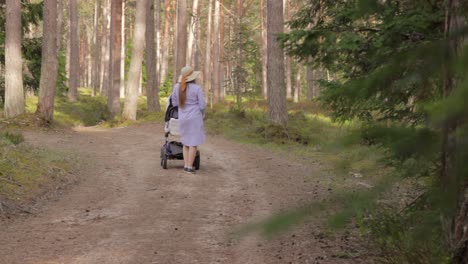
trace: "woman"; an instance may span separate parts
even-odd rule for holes
[[[194,71],[192,67],[188,66],[182,68],[178,83],[173,87],[172,100],[173,105],[179,107],[179,130],[183,146],[184,168],[184,172],[195,173],[193,166],[197,151],[197,147],[205,142],[205,133],[203,123],[204,112],[206,107],[203,91],[201,87],[194,82],[200,73],[199,71]]]

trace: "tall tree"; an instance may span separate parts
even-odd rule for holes
[[[110,51],[109,49],[110,45],[109,41],[110,37],[110,8],[111,3],[110,0],[103,0],[103,8],[102,27],[101,34],[102,38],[101,45],[102,43],[101,52],[101,71],[100,75],[101,79],[101,84],[100,89],[101,95],[107,95],[109,81],[109,69]]]
[[[173,82],[176,83],[178,77],[181,69],[186,65],[187,49],[187,40],[188,36],[187,31],[187,0],[177,0],[177,10],[176,31],[177,29],[176,35],[176,39],[174,63],[174,71]]]
[[[267,41],[268,61],[267,67],[268,81],[268,115],[271,122],[286,126],[288,118],[286,106],[285,74],[284,71],[284,54],[277,39],[278,35],[279,34],[283,33],[283,1],[267,1],[267,33],[268,37]]]
[[[138,89],[140,78],[141,69],[142,69],[143,54],[145,42],[146,23],[146,16],[147,0],[138,0],[136,6],[136,11],[134,31],[133,37],[132,54],[128,76],[127,87],[127,94],[125,100],[124,110],[122,115],[124,119],[131,120],[136,120],[137,104]]]
[[[77,0],[69,0],[70,32],[70,63],[69,82],[68,99],[73,102],[77,100],[78,96],[78,89],[80,77],[79,52],[80,45],[78,27],[78,11]]]
[[[53,122],[54,102],[58,72],[58,55],[57,48],[58,44],[57,37],[57,0],[44,0],[43,15],[44,19],[43,24],[43,40],[42,47],[41,70],[41,75],[37,113],[41,119],[48,123]]]
[[[23,83],[22,70],[22,62],[21,43],[22,33],[21,29],[22,25],[21,20],[21,2],[17,0],[6,0],[6,28],[5,51],[5,61],[9,63],[5,63],[5,104],[4,109],[5,117],[8,118],[15,117],[25,112]]]
[[[224,46],[225,38],[225,29],[224,8],[224,0],[219,0],[221,6],[219,23],[220,29],[219,39],[220,45],[220,96],[220,100],[223,101],[225,96],[225,84],[224,86],[225,78],[225,72],[226,70],[224,58],[225,52]]]
[[[267,99],[267,86],[268,88],[267,81],[267,53],[268,55],[267,48],[267,41],[266,18],[267,12],[265,12],[265,0],[261,0],[260,7],[261,12],[260,17],[261,15],[261,20],[262,42],[262,93],[264,99]]]
[[[121,40],[122,38],[120,53],[121,51],[120,61],[121,59],[120,65],[121,63],[120,70],[120,98],[125,98],[125,60],[126,40],[125,21],[126,21],[124,11],[122,17],[121,36]],[[123,0],[122,3],[122,10],[125,11],[125,7],[126,5],[125,0]]]
[[[203,78],[205,93],[205,97],[208,97],[210,93],[211,89],[211,80],[212,82],[211,75],[211,51],[212,39],[211,41],[212,35],[212,24],[213,0],[208,0],[208,5],[209,3],[208,10],[207,28],[206,35],[206,45],[205,52],[204,67]]]
[[[308,101],[312,101],[314,97],[314,71],[312,63],[312,59],[309,59],[307,66],[307,94],[306,92],[307,99]]]
[[[148,0],[148,5],[146,17],[146,70],[147,80],[146,84],[147,98],[148,112],[156,112],[160,111],[159,95],[158,82],[158,76],[156,67],[157,63],[157,46],[155,40],[155,27],[159,27],[159,25],[155,25],[155,15],[154,0]],[[156,0],[158,6],[160,5],[160,1]]]
[[[120,112],[120,86],[121,78],[120,80],[121,54],[120,48],[121,50],[122,37],[121,33],[122,21],[122,0],[113,0],[111,3],[111,18],[110,41],[110,53],[109,72],[108,107],[110,113],[112,117],[118,115]]]
[[[161,67],[160,74],[160,82],[162,83],[167,78],[169,61],[170,45],[170,35],[171,27],[172,23],[170,22],[171,20],[171,0],[166,0],[165,3],[165,12],[164,27],[162,51],[162,59],[160,69]]]
[[[220,32],[219,28],[220,22],[220,0],[215,0],[214,24],[214,29],[213,36],[214,34],[213,53],[213,72],[212,70],[213,78],[213,83],[212,90],[213,92],[212,97],[215,104],[219,102],[220,94],[220,73],[221,75],[220,66]]]
[[[192,12],[191,19],[189,27],[188,43],[187,52],[187,60],[186,58],[187,64],[193,66],[195,65],[196,49],[196,41],[199,19],[199,13],[198,13],[200,2],[199,0],[193,0],[192,3]]]
[[[101,57],[101,29],[99,21],[102,11],[102,0],[96,0],[95,3],[94,24],[93,45],[93,53],[92,62],[93,66],[92,77],[92,84],[93,90],[92,94],[95,96],[100,89]]]

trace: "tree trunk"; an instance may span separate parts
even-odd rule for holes
[[[302,92],[302,65],[300,64],[298,64],[297,68],[296,81],[294,89],[294,102],[297,103],[301,100],[300,99]]]
[[[267,33],[268,37],[267,41],[268,61],[267,67],[268,77],[268,115],[271,122],[282,125],[286,125],[288,118],[286,104],[285,75],[284,70],[284,54],[277,40],[276,39],[277,35],[283,33],[283,1],[267,1]]]
[[[267,100],[267,86],[268,88],[267,81],[267,37],[266,24],[266,20],[267,12],[265,12],[265,5],[264,0],[261,0],[261,20],[262,42],[262,94],[265,100],[266,98]]]
[[[311,58],[309,61],[307,67],[307,99],[308,101],[312,101],[314,98],[314,71]]]
[[[225,93],[225,74],[226,68],[225,70],[224,53],[225,32],[224,11],[224,0],[219,0],[221,8],[220,13],[219,25],[220,27],[219,41],[220,43],[220,53],[219,57],[220,63],[220,101],[224,101]]]
[[[208,0],[209,8],[208,6],[208,11],[206,39],[205,57],[204,64],[204,71],[203,78],[205,93],[205,98],[209,98],[211,90],[211,80],[212,82],[211,76],[212,78],[211,71],[211,58],[212,26],[212,22],[213,4],[213,0]]]
[[[5,99],[4,112],[6,118],[11,118],[23,114],[25,110],[24,93],[22,71],[22,66],[21,39],[22,33],[21,26],[22,28],[21,17],[21,3],[17,0],[6,0],[6,28],[5,51],[5,62]]]
[[[185,65],[186,67],[187,47],[187,0],[177,0],[177,20],[176,27],[177,31],[176,36],[176,40],[174,64],[174,70],[173,83],[176,83],[181,70]]]
[[[161,79],[161,84],[166,80],[168,72],[169,59],[170,47],[169,45],[170,41],[170,34],[171,16],[171,0],[166,0],[165,3],[165,21],[163,41],[162,53],[161,72],[160,71]]]
[[[110,51],[109,72],[108,107],[109,112],[112,118],[120,113],[120,86],[121,78],[120,80],[121,54],[121,50],[122,37],[121,33],[122,23],[122,0],[113,0],[111,3],[111,18],[110,41],[110,45],[109,49]]]
[[[137,99],[139,82],[142,65],[144,46],[145,45],[146,17],[147,0],[138,0],[136,6],[136,13],[134,31],[133,38],[132,55],[128,77],[127,86],[127,92],[123,114],[123,118],[129,120],[136,120],[137,104]]]
[[[159,94],[157,74],[157,68],[156,70],[157,60],[157,56],[155,38],[155,29],[154,4],[154,0],[148,0],[148,4],[146,18],[146,37],[145,35],[146,42],[146,77],[147,75],[146,83],[147,103],[149,112],[160,112]],[[159,5],[159,0],[156,0],[158,3]],[[157,24],[156,27],[160,27]]]
[[[216,104],[219,102],[220,94],[220,73],[221,75],[220,66],[220,39],[219,34],[220,34],[219,30],[220,18],[220,0],[215,0],[214,24],[214,31],[213,60],[213,72],[212,70],[213,78],[213,88],[212,86],[213,94],[213,103]]]
[[[192,61],[194,69],[199,70],[201,69],[201,53],[200,48],[202,43],[201,38],[201,30],[200,32],[201,23],[200,18],[201,20],[201,4],[200,0],[198,0],[196,14],[197,20],[196,18],[195,31],[195,35],[194,52],[193,61]]]
[[[197,13],[199,4],[199,0],[193,0],[192,5],[192,12],[191,21],[189,27],[188,37],[187,58],[186,57],[187,64],[191,65],[193,67],[194,63],[196,46],[195,42],[197,33],[199,17]]]
[[[109,68],[110,52],[109,48],[110,44],[109,40],[110,38],[110,4],[111,4],[110,0],[104,0],[103,14],[102,25],[102,41],[101,64],[102,62],[101,69],[101,89],[100,91],[102,96],[107,96],[107,94],[109,83]]]
[[[59,42],[57,40],[57,25],[56,21],[57,17],[57,0],[45,0],[43,10],[43,36],[41,66],[41,74],[39,94],[37,109],[37,113],[42,120],[49,124],[53,121],[54,107],[54,102],[58,72],[58,59],[57,46]]]
[[[93,44],[93,56],[92,60],[93,65],[92,78],[92,85],[93,89],[92,96],[98,95],[97,94],[100,89],[100,85],[101,51],[101,39],[99,19],[101,16],[102,7],[101,9],[101,1],[97,0],[95,3],[94,29]]]
[[[125,98],[125,63],[126,59],[125,58],[126,42],[125,21],[125,0],[122,1],[122,5],[123,15],[122,13],[121,40],[122,38],[121,45],[120,68],[120,98]]]
[[[68,93],[68,97],[69,101],[73,102],[77,100],[78,96],[78,89],[80,77],[79,69],[80,71],[79,58],[79,46],[78,21],[78,11],[77,0],[69,0],[69,5],[70,27],[70,81]]]
[[[285,58],[286,72],[285,71],[286,77],[286,95],[287,99],[289,99],[293,98],[293,90],[292,92],[293,85],[292,62],[292,58],[285,53],[284,54]],[[283,15],[284,13],[285,20],[289,20],[290,12],[290,4],[288,0],[283,0]],[[285,32],[289,32],[289,28],[287,26]]]

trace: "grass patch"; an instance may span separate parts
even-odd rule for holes
[[[0,202],[5,203],[5,200],[9,205],[27,203],[32,200],[38,195],[48,189],[63,181],[68,181],[67,177],[73,166],[73,162],[61,153],[57,153],[34,148],[22,142],[23,138],[21,134],[16,133],[7,132],[0,134]]]

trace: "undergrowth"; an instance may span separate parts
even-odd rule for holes
[[[433,196],[431,177],[436,170],[437,165],[433,161],[437,154],[438,140],[433,131],[420,128],[403,127],[396,124],[389,126],[382,124],[335,123],[322,112],[315,102],[307,102],[296,105],[289,105],[289,119],[288,126],[284,127],[268,123],[265,104],[258,101],[245,101],[246,108],[240,109],[228,104],[215,106],[209,113],[205,122],[209,133],[220,134],[244,143],[260,145],[284,153],[293,158],[308,161],[312,160],[319,161],[324,176],[319,179],[325,188],[332,188],[337,191],[325,204],[312,202],[309,206],[285,212],[254,226],[267,235],[282,231],[312,215],[323,214],[324,208],[332,209],[328,219],[328,226],[333,229],[342,228],[353,222],[359,226],[363,234],[371,241],[370,246],[381,253],[376,258],[383,263],[448,263],[447,250],[444,246],[438,207],[434,205],[440,202]],[[432,197],[423,200],[417,197]],[[431,139],[434,144],[427,144]],[[315,178],[311,174],[310,181]]]
[[[52,189],[57,183],[68,181],[69,172],[73,169],[73,162],[62,153],[58,153],[34,148],[26,144],[20,132],[5,131],[0,134],[0,211],[9,210],[14,211],[17,204],[28,203],[36,198],[36,196],[48,189]]]

